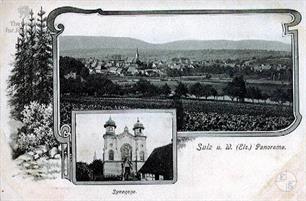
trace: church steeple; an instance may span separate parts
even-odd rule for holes
[[[135,62],[138,62],[139,60],[139,55],[138,48],[136,49]]]

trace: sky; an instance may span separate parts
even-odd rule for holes
[[[123,132],[125,126],[129,127],[129,132],[133,134],[133,130],[132,129],[138,118],[140,122],[145,126],[144,133],[147,137],[147,150],[148,156],[152,152],[154,148],[161,146],[166,145],[170,143],[172,138],[172,114],[168,112],[168,113],[155,112],[153,113],[144,112],[130,113],[109,113],[92,114],[87,113],[85,114],[76,114],[76,141],[77,145],[76,149],[77,155],[77,161],[81,161],[90,163],[93,159],[94,153],[95,151],[98,159],[102,159],[102,155],[104,143],[103,136],[105,132],[104,124],[108,120],[110,116],[115,122],[117,126],[116,130],[116,134],[119,134]]]
[[[126,37],[136,38],[151,43],[162,43],[180,40],[245,40],[249,39],[264,40],[272,40],[290,43],[290,36],[283,37],[282,23],[287,23],[291,21],[291,16],[288,14],[246,14],[216,15],[164,15],[160,16],[152,15],[142,16],[144,15],[130,16],[103,16],[96,14],[90,15],[70,14],[61,15],[56,19],[56,23],[62,23],[66,26],[62,35],[84,35]]]

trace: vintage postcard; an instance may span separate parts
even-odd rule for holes
[[[71,1],[1,0],[0,5],[1,26],[0,39],[0,130],[1,134],[0,165],[0,199],[5,200],[203,200],[306,201],[306,142],[304,117],[306,113],[304,103],[306,99],[305,92],[306,44],[305,32],[306,2],[301,0],[261,1],[222,0],[218,1],[139,1],[127,0],[113,1],[83,0]]]

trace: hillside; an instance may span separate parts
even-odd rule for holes
[[[246,50],[262,50],[285,51],[290,51],[290,44],[288,44],[276,41],[252,40],[241,40],[237,41],[227,40],[187,40],[175,41],[166,43],[158,44],[149,43],[144,41],[132,38],[124,37],[116,37],[94,36],[62,36],[59,38],[60,44],[60,51],[75,50],[98,49],[133,49],[137,48],[141,49],[172,50],[192,50],[215,49],[223,49]]]
[[[235,59],[248,60],[254,57],[259,58],[264,58],[271,57],[280,58],[284,57],[288,58],[290,56],[290,52],[285,51],[257,50],[242,50],[222,49],[188,50],[169,50],[147,49],[139,49],[140,59],[143,61],[156,59],[165,61],[170,60],[175,57],[186,57],[192,60],[202,60],[229,59]],[[60,51],[60,56],[67,56],[77,58],[87,58],[94,57],[98,59],[103,59],[108,58],[112,55],[119,54],[123,56],[123,58],[131,57],[135,57],[136,48],[132,49],[124,49],[114,48],[110,49],[102,48],[97,49],[82,49],[68,50]]]

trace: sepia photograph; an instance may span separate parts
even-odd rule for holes
[[[75,161],[73,165],[75,165],[75,183],[81,182],[81,184],[88,182],[92,184],[98,183],[121,182],[123,185],[125,182],[140,183],[163,183],[176,182],[176,143],[172,143],[176,140],[175,121],[175,110],[129,110],[127,111],[111,111],[111,113],[106,111],[97,111],[93,112],[87,111],[75,111],[75,141],[75,145],[73,145]]]

